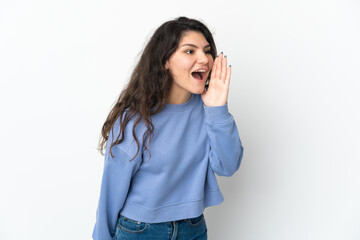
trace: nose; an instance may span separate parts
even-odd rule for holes
[[[209,62],[209,58],[210,57],[207,57],[211,55],[208,55],[204,52],[203,51],[199,51],[198,58],[198,62],[201,64],[207,64]]]

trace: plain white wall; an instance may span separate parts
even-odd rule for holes
[[[210,240],[305,240],[360,240],[360,175],[359,152],[360,52],[360,3],[354,0],[252,1],[91,1],[70,0],[56,1],[34,0],[2,0],[0,4],[0,98],[1,109],[0,222],[0,239],[90,239],[94,223],[104,159],[96,150],[101,127],[110,109],[128,78],[140,52],[153,31],[163,22],[182,15],[203,20],[214,34],[218,49],[226,54],[233,69],[229,97],[229,109],[235,118],[245,150],[242,166],[232,178],[218,177],[225,200],[223,204],[206,209],[205,214]]]

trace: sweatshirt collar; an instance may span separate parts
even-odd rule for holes
[[[183,111],[189,108],[193,105],[195,97],[195,94],[191,93],[191,96],[187,102],[180,104],[172,104],[166,103],[162,111],[166,111],[179,112]]]

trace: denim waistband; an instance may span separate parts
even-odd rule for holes
[[[186,221],[190,219],[194,219],[199,218],[203,216],[203,214],[200,214],[202,215],[192,218],[182,219],[173,221],[163,222],[157,224],[166,223],[178,223]],[[122,215],[121,214],[120,217],[122,216],[124,219],[125,220],[127,219],[131,221],[136,222],[139,224],[141,223],[141,221],[137,221],[126,217]]]

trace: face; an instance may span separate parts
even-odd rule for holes
[[[205,83],[213,64],[213,58],[211,54],[211,49],[209,44],[201,32],[189,31],[184,32],[177,49],[166,63],[165,68],[170,71],[173,77],[174,81],[170,94],[174,94],[176,96],[181,96],[190,95],[190,93],[201,94],[205,88]]]

